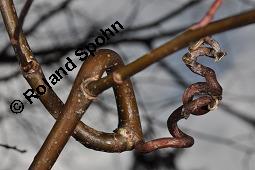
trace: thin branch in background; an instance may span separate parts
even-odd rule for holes
[[[247,116],[247,114],[244,114],[240,112],[242,111],[238,111],[234,108],[232,107],[234,106],[229,106],[228,104],[224,103],[222,103],[220,107],[223,110],[227,113],[229,113],[231,115],[236,117],[237,118],[238,118],[246,123],[252,127],[255,128],[255,118],[251,117],[252,116]]]
[[[160,18],[152,22],[145,24],[137,26],[135,26],[127,28],[121,32],[124,33],[134,31],[146,30],[150,28],[152,28],[161,24],[166,21],[171,19],[179,15],[188,9],[200,3],[203,0],[191,0],[193,1],[188,1],[187,3],[182,5],[182,6],[178,8],[173,11],[171,11],[167,14]]]
[[[66,12],[66,16],[65,18],[69,29],[69,33],[72,37],[73,39],[77,39],[77,38],[79,35],[79,31],[78,31],[76,26],[75,17],[73,11],[69,8],[71,7],[67,7]]]
[[[150,43],[154,40],[161,38],[170,37],[178,34],[184,31],[187,27],[188,26],[183,26],[181,27],[175,28],[167,31],[163,31],[159,33],[152,34],[147,36],[143,36],[139,37],[135,36],[122,36],[119,38],[115,38],[109,41],[106,45],[112,45],[122,43],[143,43],[145,42]]]
[[[5,149],[9,149],[22,153],[28,152],[25,150],[19,149],[15,146],[11,146],[6,144],[0,144],[0,147],[7,148]]]
[[[158,62],[159,66],[164,70],[170,75],[174,77],[176,83],[181,86],[181,87],[185,89],[189,84],[188,83],[179,72],[175,70],[172,66],[164,61],[162,61],[162,60]]]
[[[73,1],[74,0],[66,0],[64,1],[59,4],[54,8],[48,11],[37,19],[37,21],[33,23],[27,31],[25,31],[25,35],[29,35],[36,31],[39,27],[40,26],[51,18],[58,14],[67,8]]]
[[[0,77],[0,81],[7,81],[13,78],[15,78],[21,74],[20,71],[15,71],[10,74],[6,76]]]

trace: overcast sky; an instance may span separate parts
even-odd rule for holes
[[[238,170],[255,169],[255,162],[255,146],[254,127],[220,108],[203,116],[197,117],[191,116],[188,120],[184,120],[179,123],[181,128],[189,128],[188,134],[195,137],[195,145],[184,151],[177,161],[181,170],[203,169],[208,170],[225,169]],[[187,1],[167,0],[142,0],[138,1],[132,0],[101,0],[91,1],[75,0],[71,5],[71,10],[78,11],[75,15],[87,16],[74,18],[72,23],[67,23],[64,15],[60,14],[45,24],[38,30],[37,35],[28,38],[32,48],[46,47],[53,40],[49,40],[49,32],[57,34],[63,32],[57,37],[63,42],[82,37],[72,37],[67,28],[72,25],[85,32],[92,24],[99,23],[104,29],[117,20],[125,27],[129,27],[150,22],[177,8]],[[29,86],[23,77],[20,76],[7,82],[0,82],[0,114],[7,118],[0,122],[0,143],[14,145],[27,150],[24,154],[0,148],[0,170],[20,170],[28,168],[54,123],[53,119],[39,101],[31,105],[27,104],[22,114],[14,115],[9,112],[9,106],[5,99],[24,99],[22,94]],[[228,54],[221,62],[215,63],[211,60],[201,59],[201,62],[215,69],[220,83],[224,89],[223,102],[227,104],[242,114],[255,118],[253,111],[255,103],[254,75],[255,71],[254,63],[255,25],[251,25],[214,36],[220,43]],[[149,114],[155,122],[149,126],[155,126],[156,137],[170,136],[166,126],[167,118],[174,109],[181,105],[181,98],[183,91],[166,72],[155,64],[132,78],[136,85],[135,90],[142,122],[145,114]],[[113,170],[118,169],[127,170],[131,167],[133,152],[115,153],[106,153],[95,151],[85,148],[71,138],[52,169],[57,170],[66,170],[73,169],[78,170],[91,169],[96,170],[109,169]],[[114,111],[110,114],[104,115],[104,111],[93,105],[88,110],[83,118],[84,122],[97,129],[110,132],[117,127],[117,115],[111,88],[100,95],[100,100],[105,101]],[[190,9],[153,30],[141,33],[140,35],[155,34],[194,23],[202,17],[212,1],[208,0]],[[187,48],[163,59],[180,73],[190,84],[204,79],[190,72],[181,61],[181,57],[186,53]],[[108,47],[123,55],[125,63],[129,63],[148,51],[144,46],[137,44],[121,44]],[[245,4],[238,0],[225,0],[215,19],[223,18],[252,8],[252,6]],[[41,14],[46,13],[47,9],[38,8],[39,3],[47,3],[56,5],[62,1],[41,0],[34,3],[25,23],[25,29]],[[71,88],[70,82],[66,78],[53,88],[64,102]],[[18,69],[18,65],[0,64],[1,77]],[[210,140],[196,131],[202,133],[237,142],[237,146],[233,144]],[[49,77],[60,65],[53,64],[49,66],[43,66],[44,74]],[[1,37],[0,48],[4,47],[8,39],[5,30],[1,26],[0,39]],[[135,17],[129,18],[134,5],[139,6],[139,11]],[[173,37],[167,37],[154,42],[155,48]],[[73,51],[63,58],[62,66],[66,62],[64,58],[69,57],[78,62],[77,58]],[[78,72],[78,68],[68,77],[73,80]],[[244,150],[248,148],[252,153],[251,158]],[[156,122],[163,122],[163,128],[158,126]],[[144,102],[145,108],[141,105],[140,101]],[[142,124],[145,129],[146,124]]]

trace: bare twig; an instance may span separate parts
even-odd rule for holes
[[[18,40],[19,34],[23,26],[26,15],[27,15],[31,5],[33,1],[34,0],[26,0],[26,1],[21,11],[18,21],[16,28],[14,32],[13,38],[10,40],[13,41],[13,44],[17,44],[17,47],[19,42]]]
[[[0,147],[7,148],[5,149],[9,149],[22,153],[24,153],[28,151],[20,149],[15,146],[11,146],[6,144],[0,144]]]
[[[159,19],[150,23],[137,26],[131,27],[129,27],[122,31],[122,33],[126,33],[134,31],[148,30],[146,29],[152,28],[159,25],[168,20],[169,20],[182,13],[186,10],[200,3],[203,0],[192,0],[182,5],[178,8],[173,11],[170,12]]]
[[[0,77],[0,81],[7,81],[13,78],[18,76],[19,74],[20,76],[20,71],[14,71],[14,72],[6,76]]]
[[[213,18],[216,12],[221,5],[223,0],[214,0],[214,3],[213,3],[208,11],[204,17],[197,23],[191,27],[191,29],[195,29],[203,27],[212,21]]]

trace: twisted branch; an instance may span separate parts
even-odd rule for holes
[[[43,169],[49,169],[54,163],[70,137],[81,118],[86,111],[92,101],[98,94],[90,93],[87,88],[88,82],[95,81],[100,78],[105,70],[108,74],[124,65],[118,55],[112,51],[108,50],[99,50],[95,56],[90,56],[83,64],[77,76],[62,113],[57,120],[52,129],[34,160],[29,169],[34,169],[38,170]],[[141,128],[139,116],[137,107],[132,87],[130,80],[126,80],[120,85],[114,85],[114,89],[119,115],[119,125],[114,134],[110,134],[100,133],[98,138],[90,139],[93,142],[89,145],[94,145],[94,149],[99,150],[105,150],[107,151],[111,149],[120,152],[120,149],[129,150],[133,149],[134,145],[143,138]],[[93,136],[88,135],[88,138],[92,138]]]
[[[206,36],[226,31],[232,29],[250,24],[255,22],[255,10],[247,12],[212,23],[206,26],[195,29],[189,29],[172,40],[157,48],[128,65],[124,66],[119,56],[115,52],[108,50],[98,50],[95,57],[90,56],[88,60],[84,62],[77,76],[65,106],[52,89],[46,88],[46,94],[39,97],[41,101],[47,109],[57,120],[50,133],[29,169],[50,169],[54,164],[60,153],[71,135],[87,147],[108,152],[119,152],[133,149],[135,146],[137,151],[144,152],[149,152],[156,149],[164,147],[187,147],[193,144],[193,138],[185,134],[178,128],[177,123],[181,118],[187,118],[189,114],[199,115],[207,113],[210,109],[214,109],[221,97],[222,90],[216,79],[214,71],[196,62],[196,57],[200,55],[206,55],[217,59],[221,59],[223,53],[219,51],[218,45],[209,39],[204,39],[212,48],[200,47],[203,43],[199,42],[200,45],[191,48],[189,54],[184,57],[185,64],[194,72],[206,78],[206,83],[198,83],[191,86],[184,92],[183,103],[184,105],[175,110],[168,120],[168,129],[174,138],[166,138],[157,140],[150,143],[144,143],[137,107],[131,83],[128,78],[141,71],[150,65],[171,54]],[[17,37],[15,37],[15,31],[19,26],[19,21],[12,1],[0,0],[0,9],[13,47],[20,60],[22,73],[34,90],[39,85],[46,85],[42,80],[44,77],[41,67],[34,57],[21,28]],[[114,88],[118,108],[119,118],[119,124],[117,129],[112,133],[107,133],[96,131],[79,121],[95,97],[102,92],[110,87]],[[193,96],[201,93],[206,95],[192,101]],[[100,78],[105,70],[108,74],[108,77]]]
[[[194,143],[194,139],[180,130],[177,125],[178,121],[184,118],[187,119],[190,114],[197,115],[202,115],[207,113],[211,110],[213,110],[218,106],[218,101],[222,99],[222,89],[218,82],[216,78],[215,72],[211,69],[200,64],[196,61],[198,57],[204,55],[213,58],[218,61],[226,54],[221,51],[218,43],[209,37],[206,37],[194,44],[189,48],[189,52],[183,56],[183,61],[191,71],[206,78],[206,82],[200,82],[190,85],[185,91],[182,99],[183,105],[176,109],[169,117],[167,123],[168,129],[170,133],[173,137],[165,138],[161,138],[146,142],[142,142],[136,145],[135,149],[139,152],[146,153],[151,152],[158,149],[171,147],[178,148],[191,147]],[[202,46],[205,43],[211,46],[211,48]],[[199,96],[194,100],[192,98],[196,96]]]

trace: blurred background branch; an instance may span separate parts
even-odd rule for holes
[[[16,146],[11,146],[4,144],[0,144],[0,147],[7,148],[5,149],[10,149],[21,153],[25,153],[27,151],[25,150],[18,149]]]

